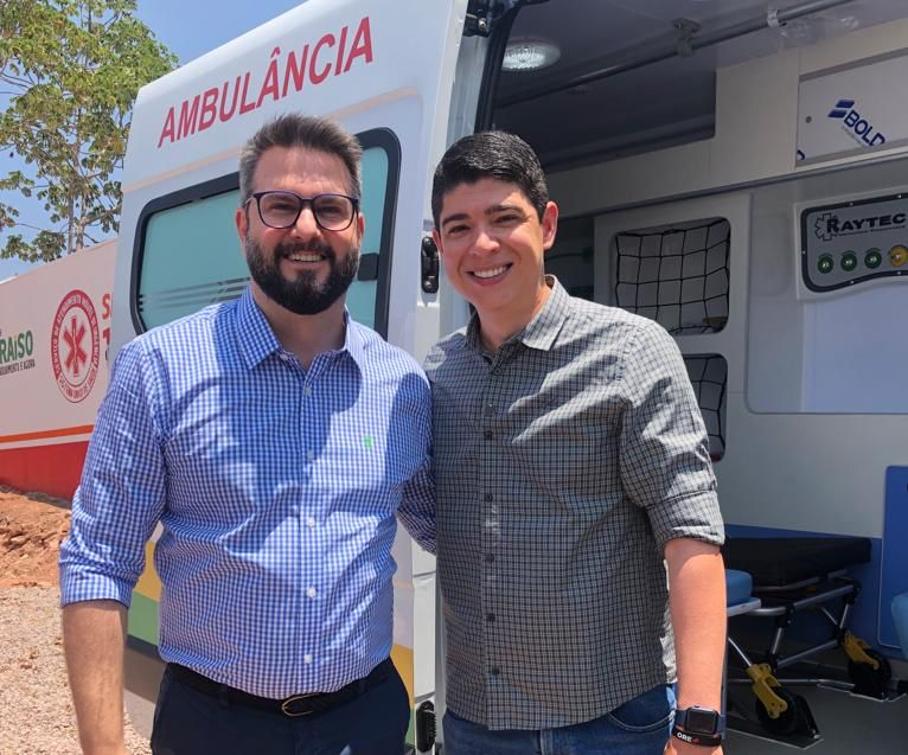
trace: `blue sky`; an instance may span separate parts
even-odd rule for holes
[[[178,56],[180,63],[185,63],[300,4],[300,0],[252,0],[245,2],[226,2],[215,0],[138,0],[138,14],[160,40]],[[31,267],[19,260],[0,260],[0,280],[26,271]]]

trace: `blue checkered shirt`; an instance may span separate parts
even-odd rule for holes
[[[144,567],[144,546],[159,521],[164,528],[155,548],[155,563],[161,582],[159,652],[164,660],[183,664],[212,679],[269,698],[335,690],[364,675],[391,653],[392,633],[395,513],[422,546],[434,551],[434,495],[431,474],[430,388],[413,359],[348,317],[344,348],[319,355],[307,369],[282,348],[248,290],[244,296],[146,333],[123,347],[115,363],[108,392],[100,409],[73,509],[71,531],[61,550],[62,604],[108,598],[129,606],[132,589]]]

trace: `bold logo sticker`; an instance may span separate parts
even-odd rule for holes
[[[828,114],[828,118],[841,121],[842,127],[850,137],[864,147],[875,147],[886,143],[886,136],[855,108],[855,100],[849,99],[841,99],[836,102],[835,106]]]
[[[854,106],[855,102],[854,100],[844,99],[837,100],[836,106],[832,109],[828,115],[828,117],[835,119],[844,119],[847,115],[850,109]]]
[[[65,295],[56,312],[53,322],[51,337],[51,356],[55,379],[58,387],[66,399],[74,403],[82,402],[90,393],[98,375],[101,342],[96,311],[90,297],[83,291],[75,289]]]

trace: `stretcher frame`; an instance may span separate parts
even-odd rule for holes
[[[781,586],[765,587],[755,587],[753,592],[761,598],[761,606],[748,612],[751,616],[775,619],[775,628],[767,650],[763,655],[775,676],[780,670],[802,662],[823,652],[842,646],[846,640],[847,624],[853,606],[861,591],[861,582],[847,576],[846,569]],[[831,636],[790,654],[782,653],[782,647],[786,632],[794,620],[795,614],[812,608],[824,618],[832,631]],[[850,690],[854,687],[853,683],[827,678],[814,677],[792,678],[786,677],[778,680],[789,686],[812,686],[821,685]],[[752,662],[741,646],[729,635],[729,645],[748,668]],[[841,600],[841,605],[837,615],[830,610],[826,604]],[[730,684],[750,684],[750,679],[729,679]],[[811,588],[816,588],[816,592],[803,594]]]

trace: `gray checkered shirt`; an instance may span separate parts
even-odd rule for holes
[[[476,321],[440,342],[427,357],[426,370],[433,387],[435,469],[438,491],[438,559],[447,641],[447,703],[456,714],[492,729],[545,729],[593,720],[655,686],[674,680],[674,649],[670,631],[663,547],[670,538],[687,537],[721,545],[723,531],[703,421],[679,351],[672,338],[655,322],[622,311],[571,297],[551,276],[552,294],[532,322],[493,354],[483,352]]]

